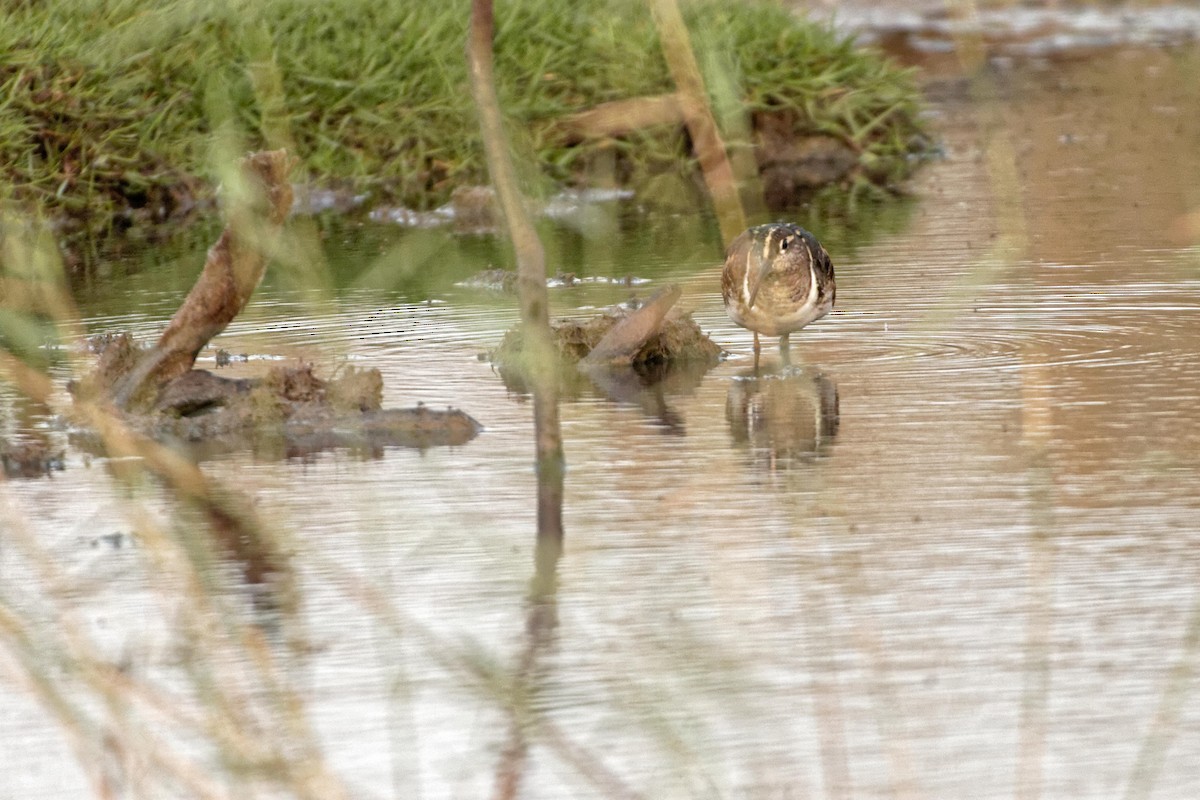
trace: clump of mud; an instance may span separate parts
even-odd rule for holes
[[[86,344],[87,352],[97,355],[97,363],[89,374],[80,380],[68,382],[66,389],[76,398],[94,399],[101,397],[110,396],[118,381],[131,372],[135,366],[149,349],[136,343],[131,334],[126,332],[95,335],[88,339]]]
[[[658,372],[673,366],[716,366],[725,352],[705,334],[689,313],[672,308],[665,316],[656,330],[628,359],[628,365],[637,371]],[[641,304],[614,306],[590,318],[559,320],[552,324],[554,346],[563,366],[572,369],[589,357],[604,338],[620,323],[636,312]],[[525,330],[519,326],[507,332],[499,344],[488,356],[501,372],[524,370]]]
[[[340,446],[377,450],[386,446],[428,446],[465,444],[482,429],[474,419],[459,409],[434,410],[421,405],[411,409],[382,409],[383,383],[379,369],[344,366],[327,379],[318,375],[311,363],[275,366],[260,378],[226,378],[195,368],[164,385],[149,401],[123,413],[129,426],[155,438],[207,445],[244,446],[248,440],[265,437],[283,438],[290,454],[298,454]],[[131,370],[145,351],[127,334],[92,339],[88,344],[98,355],[96,367],[88,377],[68,387],[77,398],[101,398]]]
[[[64,469],[64,454],[62,449],[43,439],[37,438],[14,440],[0,438],[0,469],[6,477],[34,478],[44,476]]]

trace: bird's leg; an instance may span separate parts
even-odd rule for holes
[[[755,331],[753,335],[754,369],[756,373],[759,367],[760,349],[759,334]]]
[[[783,333],[780,338],[779,345],[782,362],[784,367],[790,366],[790,333]]]

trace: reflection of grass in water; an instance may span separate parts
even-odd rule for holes
[[[514,269],[512,251],[501,237],[490,235],[456,235],[449,229],[405,229],[391,224],[364,224],[356,219],[333,216],[302,224],[315,228],[316,259],[326,264],[326,279],[333,288],[378,291],[381,296],[416,301],[445,296],[458,283],[489,267]],[[596,206],[593,219],[603,218],[603,225],[582,226],[574,222],[540,221],[537,228],[546,248],[548,272],[571,272],[578,277],[676,279],[714,268],[724,258],[720,233],[711,215],[703,212],[684,215],[646,212],[636,202]],[[75,278],[73,291],[87,316],[118,316],[126,312],[129,295],[159,298],[165,315],[190,286],[219,227],[206,224],[164,243],[129,243],[123,256],[106,261],[104,276],[88,273]],[[815,232],[836,260],[852,256],[857,249],[905,228],[918,201],[908,197],[870,197],[848,208],[845,194],[822,193],[805,207],[768,215],[769,219],[794,221]],[[287,292],[296,288],[302,292],[310,287],[292,273],[272,269],[264,280],[264,288]],[[512,305],[512,296],[476,291],[472,301]],[[639,286],[630,290],[641,295],[650,290]],[[714,277],[711,291],[719,291]]]
[[[230,489],[175,452],[132,431],[123,418],[104,405],[80,398],[69,407],[73,422],[93,430],[104,441],[106,484],[134,533],[138,587],[146,586],[157,607],[146,614],[179,634],[168,645],[186,650],[182,669],[152,676],[142,674],[137,652],[113,653],[111,637],[86,623],[93,588],[60,562],[61,552],[39,540],[10,496],[6,496],[4,538],[7,572],[0,594],[0,645],[7,655],[6,670],[58,721],[76,753],[79,768],[97,796],[115,796],[132,783],[152,794],[175,787],[199,797],[221,796],[228,773],[248,776],[247,785],[259,782],[281,786],[299,796],[338,796],[303,716],[303,705],[280,664],[288,654],[267,632],[277,619],[286,634],[294,623],[296,592],[286,546],[260,518],[245,493]],[[84,373],[79,319],[55,245],[40,227],[8,212],[2,221],[3,312],[41,320],[51,339],[70,344],[61,351],[68,373]],[[0,352],[0,375],[33,401],[55,409],[59,400],[57,382],[7,349]],[[237,187],[230,185],[229,208],[245,207]],[[260,230],[235,214],[250,241]]]
[[[860,248],[870,245],[878,239],[903,231],[908,225],[919,202],[917,198],[906,196],[872,196],[849,202],[845,193],[827,190],[821,193],[810,203],[796,212],[795,221],[817,234],[827,250],[840,256],[852,255]]]
[[[121,509],[133,532],[140,569],[133,587],[145,581],[157,607],[141,611],[180,633],[169,645],[185,647],[186,689],[142,673],[138,651],[150,642],[140,638],[133,652],[113,653],[110,638],[87,624],[90,594],[95,591],[60,563],[59,556],[20,522],[22,514],[10,512],[4,533],[12,564],[0,598],[0,644],[17,665],[16,678],[60,724],[73,745],[81,770],[99,796],[134,783],[149,791],[179,784],[198,797],[219,796],[225,777],[198,763],[190,753],[199,741],[203,752],[214,748],[227,767],[261,780],[299,787],[321,774],[320,760],[310,760],[311,771],[302,778],[283,768],[294,750],[312,751],[295,699],[261,630],[240,609],[240,593],[232,591],[212,536],[220,524],[240,529],[249,518],[218,499],[222,493],[196,470],[162,448],[128,432],[101,409],[92,408],[89,423],[103,428],[110,454],[134,460],[110,463],[113,493],[125,497]],[[165,519],[151,508],[162,503],[168,508]]]

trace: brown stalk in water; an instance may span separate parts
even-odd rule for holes
[[[724,242],[728,244],[746,228],[746,218],[738,192],[735,174],[710,106],[702,75],[692,48],[688,32],[676,0],[648,0],[658,31],[665,60],[678,90],[678,101],[718,218]]]
[[[228,192],[227,226],[218,241],[209,249],[202,273],[156,344],[116,386],[112,397],[118,407],[125,408],[152,389],[157,389],[190,370],[199,352],[241,312],[264,275],[269,256],[292,204],[293,196],[288,176],[295,162],[283,149],[250,154],[240,161],[238,173],[243,181]]]
[[[511,722],[509,736],[496,777],[495,796],[504,800],[517,796],[528,752],[526,735],[529,721],[521,700],[536,688],[530,684],[536,672],[533,667],[553,625],[537,622],[554,616],[555,574],[563,539],[562,516],[564,461],[558,413],[557,358],[549,321],[544,252],[519,189],[506,138],[494,80],[493,56],[494,20],[492,0],[473,0],[466,52],[471,88],[479,118],[489,172],[512,240],[518,264],[518,288],[533,388],[537,484],[537,535],[529,641],[510,704]]]
[[[471,89],[478,113],[488,169],[513,243],[518,266],[518,286],[526,346],[531,357],[535,432],[536,467],[538,482],[537,531],[539,575],[551,572],[561,550],[563,536],[562,509],[564,458],[559,424],[558,391],[554,370],[556,357],[549,320],[544,252],[521,193],[509,149],[494,81],[493,54],[494,18],[491,0],[473,0],[467,47],[467,58]]]

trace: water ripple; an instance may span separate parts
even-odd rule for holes
[[[1030,359],[1040,364],[1095,368],[1139,364],[1171,369],[1200,364],[1196,343],[1200,325],[1200,293],[1193,281],[1097,286],[1085,292],[1062,286],[1033,287],[995,284],[969,297],[926,297],[918,286],[896,286],[877,293],[855,308],[840,308],[828,321],[802,333],[813,341],[828,340],[840,346],[853,344],[857,359],[929,369],[935,361],[938,369],[958,371],[1016,368]],[[851,296],[843,306],[856,302]]]

